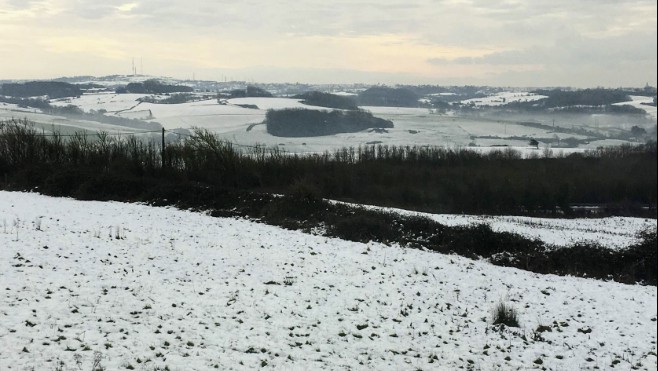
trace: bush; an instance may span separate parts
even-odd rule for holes
[[[493,325],[503,325],[509,327],[520,327],[518,320],[518,314],[516,310],[511,306],[505,303],[501,302],[496,305],[494,309],[493,321]]]
[[[292,184],[289,188],[289,194],[293,197],[301,201],[309,203],[314,203],[318,202],[322,200],[321,192],[317,185],[313,181],[313,180],[307,177],[299,180]]]
[[[658,282],[658,278],[657,236],[656,229],[644,231],[640,235],[641,242],[619,252],[625,258],[624,271],[631,281],[656,286]]]
[[[400,234],[393,230],[392,225],[383,218],[374,218],[369,215],[364,215],[362,212],[355,215],[336,218],[333,223],[330,223],[329,229],[330,235],[343,239],[358,242],[378,241],[383,242],[396,241]]]

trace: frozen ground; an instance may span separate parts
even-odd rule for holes
[[[304,234],[243,220],[215,218],[198,213],[130,204],[73,201],[31,194],[0,192],[0,342],[0,363],[2,370],[90,370],[95,356],[105,369],[170,370],[244,369],[335,370],[521,370],[534,369],[565,370],[598,369],[605,370],[656,369],[656,288],[549,275],[543,276],[462,258],[373,243],[363,244]],[[497,330],[491,325],[493,307],[502,300],[518,310],[521,328]]]
[[[658,226],[656,219],[622,217],[588,218],[569,219],[525,217],[517,216],[491,216],[469,215],[435,214],[424,213],[392,208],[387,208],[372,206],[364,206],[368,208],[408,215],[425,216],[442,224],[452,226],[460,226],[480,224],[487,224],[495,231],[512,232],[533,239],[538,239],[553,247],[564,247],[580,242],[596,242],[604,247],[612,249],[622,249],[640,241],[639,234],[647,230],[655,230]]]

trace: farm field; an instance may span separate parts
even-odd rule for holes
[[[103,131],[114,134],[119,133],[125,134],[140,133],[144,131],[143,129],[133,128],[125,126],[119,126],[91,120],[74,119],[58,115],[54,115],[46,114],[37,109],[31,108],[22,108],[15,105],[0,102],[0,121],[16,119],[26,119],[33,123],[35,128],[45,133],[50,134],[54,131],[59,131],[61,134],[70,135],[77,133],[86,133],[90,135],[94,135],[99,132]]]
[[[658,110],[656,106],[648,105],[654,101],[651,97],[641,96],[631,96],[632,102],[627,102],[617,103],[617,105],[624,105],[626,104],[638,108],[645,110],[655,121],[658,116]]]
[[[510,147],[518,150],[526,156],[543,155],[549,144],[543,144],[542,139],[561,140],[568,139],[582,141],[577,147],[551,149],[551,155],[567,154],[605,146],[619,145],[630,142],[625,140],[593,138],[578,133],[550,130],[550,124],[570,129],[579,129],[610,135],[629,129],[636,124],[635,119],[622,115],[593,114],[589,115],[538,114],[494,115],[484,113],[457,115],[451,112],[441,115],[424,108],[409,108],[365,106],[361,107],[376,116],[394,122],[394,128],[378,131],[368,130],[360,132],[317,137],[286,138],[270,135],[263,124],[267,110],[273,109],[298,108],[329,110],[323,107],[304,105],[299,99],[283,98],[238,98],[225,100],[220,103],[216,98],[178,104],[157,104],[137,101],[146,94],[119,94],[107,93],[87,93],[78,98],[66,98],[53,101],[52,105],[61,106],[73,105],[87,112],[105,111],[105,115],[157,123],[168,130],[187,134],[194,128],[206,129],[229,141],[243,145],[261,145],[278,148],[292,153],[319,153],[351,146],[355,147],[376,144],[402,146],[441,146],[453,148],[466,147],[485,152]],[[82,130],[92,133],[103,130],[111,134],[139,132],[141,130],[86,120],[80,120],[44,114],[37,110],[2,104],[0,108],[0,119],[25,118],[36,122],[40,129],[49,132],[55,129],[67,133]],[[542,96],[519,92],[504,92],[472,102],[477,106],[497,106],[505,102],[539,100]],[[646,110],[655,123],[655,108],[640,103],[647,101],[645,97],[632,97],[633,101],[627,103]],[[540,139],[539,149],[528,145],[530,137]]]
[[[524,92],[503,92],[495,94],[482,98],[476,98],[464,100],[460,103],[465,104],[471,104],[477,106],[498,106],[513,102],[532,102],[546,98],[547,96]]]
[[[549,369],[656,370],[656,288],[577,278],[535,274],[454,256],[374,243],[356,243],[277,228],[242,219],[210,217],[202,213],[124,203],[86,202],[5,191],[0,192],[0,253],[2,297],[0,301],[0,362],[4,369],[91,369],[95,359],[104,369],[184,370],[273,368],[278,369],[446,369]],[[492,325],[494,307],[502,302],[517,310],[520,327],[498,328]],[[646,221],[620,220],[589,224],[590,229],[611,230],[605,225],[619,223],[640,228]],[[516,229],[531,235],[536,219]],[[569,221],[554,221],[569,230]],[[494,224],[514,221],[500,217]],[[448,223],[450,216],[436,216]],[[575,222],[575,234],[583,226]]]

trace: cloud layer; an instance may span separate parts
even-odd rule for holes
[[[0,0],[0,54],[12,57],[0,59],[0,78],[43,78],[67,75],[129,73],[132,57],[143,58],[147,73],[182,77],[198,71],[211,80],[231,74],[236,78],[276,81],[295,78],[295,69],[299,70],[299,81],[324,82],[371,81],[390,83],[419,83],[515,85],[632,86],[656,83],[656,3],[652,0],[558,0],[516,1],[460,0],[300,1],[281,0],[277,2],[205,0],[191,2],[166,0],[20,0]]]

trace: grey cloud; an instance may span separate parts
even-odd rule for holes
[[[426,39],[435,43],[446,43],[463,46],[493,46],[521,47],[542,42],[553,42],[557,39],[575,34],[585,35],[600,34],[616,29],[625,29],[629,32],[648,31],[656,31],[655,18],[656,1],[646,0],[628,0],[624,1],[602,0],[565,0],[516,2],[507,4],[503,1],[473,0],[466,6],[454,8],[441,8],[443,13],[433,30],[423,33]],[[641,20],[645,24],[637,24]]]
[[[398,0],[335,0],[331,2],[324,0],[307,0],[303,1],[281,0],[274,2],[253,1],[199,0],[188,2],[165,0],[109,0],[101,2],[94,0],[73,0],[73,10],[77,16],[88,19],[102,19],[116,13],[116,7],[126,2],[135,1],[140,5],[130,13],[136,16],[132,21],[125,19],[126,25],[155,31],[177,29],[204,32],[230,32],[234,35],[249,34],[323,36],[344,35],[351,36],[401,33],[417,35],[426,43],[467,47],[497,44],[507,38],[524,40],[533,37],[558,37],[565,25],[574,24],[587,28],[589,23],[602,23],[626,22],[626,10],[638,5],[652,4],[649,0],[628,0],[621,2],[590,0],[510,1],[473,0],[457,4],[451,1],[423,0],[402,1]]]
[[[81,18],[95,20],[104,18],[116,14],[116,8],[121,5],[122,5],[129,1],[123,0],[106,0],[101,2],[88,0],[76,0],[71,10],[74,15]]]
[[[32,7],[32,6],[40,1],[36,0],[6,0],[6,2],[9,6],[10,7],[14,9],[28,9]]]
[[[399,34],[431,49],[437,47],[454,47],[473,51],[508,50],[479,57],[450,60],[436,58],[428,61],[432,64],[487,64],[502,67],[524,64],[541,65],[556,72],[574,64],[596,66],[606,69],[635,64],[637,69],[656,64],[656,0],[539,0],[533,1],[511,0],[469,0],[465,1],[437,0],[282,0],[268,2],[255,0],[198,0],[192,1],[152,0],[49,0],[66,10],[62,14],[41,16],[33,27],[47,26],[56,29],[66,29],[70,25],[77,33],[92,28],[96,33],[111,35],[117,30],[123,33],[148,34],[150,38],[161,38],[164,42],[175,37],[178,42],[189,40],[225,39],[256,45],[273,40],[295,43],[298,36],[324,36],[355,37],[388,34]],[[43,2],[27,0],[4,0],[9,9],[35,7]],[[119,12],[116,7],[133,2],[140,4],[128,12]],[[320,53],[316,49],[308,53]]]
[[[656,61],[656,46],[658,41],[655,33],[637,33],[621,37],[602,39],[583,38],[576,36],[559,40],[551,45],[535,45],[519,50],[504,51],[489,54],[481,57],[452,59],[438,58],[429,59],[429,63],[437,65],[448,64],[475,64],[508,65],[533,64],[550,65],[589,64],[612,65],[629,62],[648,61]]]
[[[229,30],[235,33],[243,32],[252,33],[259,30],[270,32],[292,33],[299,35],[341,35],[346,34],[365,35],[413,31],[423,24],[427,25],[430,20],[422,19],[427,7],[437,7],[441,2],[423,1],[409,2],[396,0],[382,1],[356,1],[338,0],[331,2],[312,0],[302,1],[282,0],[275,2],[249,1],[222,1],[200,0],[192,2],[177,2],[166,0],[133,0],[140,4],[130,13],[136,16],[140,26],[147,26],[155,29],[160,28],[190,29],[201,28],[212,30]],[[76,16],[87,19],[101,19],[116,13],[116,7],[132,0],[99,2],[90,0],[76,0],[72,7],[72,11]]]

